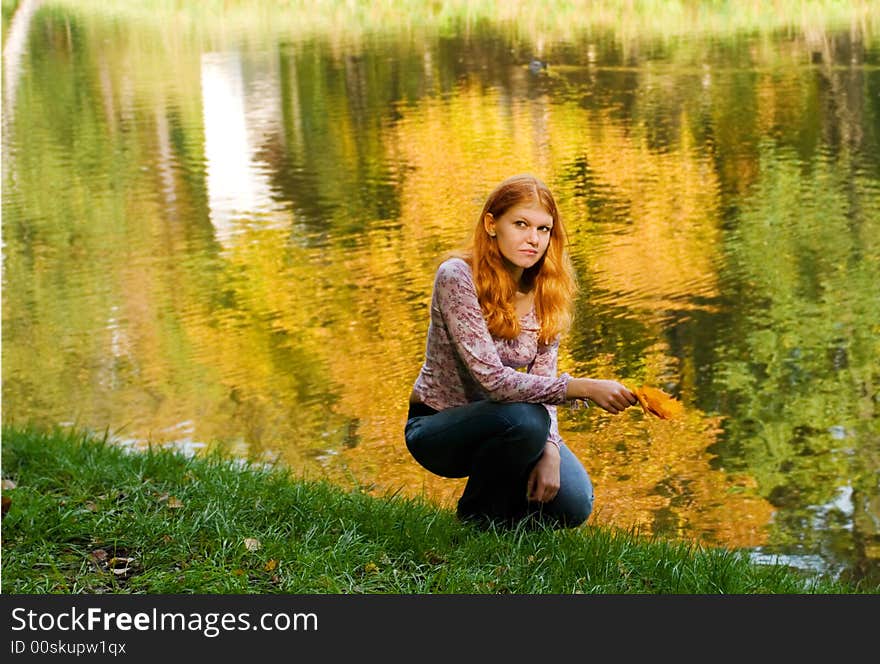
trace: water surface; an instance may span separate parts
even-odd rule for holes
[[[299,472],[375,492],[421,495],[451,507],[463,483],[431,476],[409,458],[402,439],[407,397],[422,359],[433,272],[441,256],[469,234],[488,189],[512,172],[535,171],[554,188],[569,228],[580,285],[574,327],[562,343],[560,370],[662,387],[686,404],[686,418],[660,422],[635,409],[615,418],[599,410],[560,410],[561,433],[595,479],[597,502],[591,523],[751,550],[757,558],[880,580],[880,433],[878,415],[880,308],[880,54],[871,22],[748,30],[631,34],[596,25],[534,35],[522,23],[459,20],[384,30],[298,30],[295,18],[267,31],[262,23],[203,21],[198,29],[176,13],[150,22],[137,14],[46,2],[35,9],[17,54],[4,54],[2,394],[4,422],[71,425],[110,434],[122,444],[169,443],[193,452],[217,444],[242,457],[283,462]],[[15,21],[4,20],[8,44]]]

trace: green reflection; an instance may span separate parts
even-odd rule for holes
[[[766,143],[761,145],[759,167],[762,178],[739,216],[736,230],[728,234],[729,270],[735,274],[735,316],[721,349],[717,380],[726,397],[728,444],[737,463],[752,470],[770,501],[781,508],[774,540],[795,543],[807,539],[809,548],[837,528],[841,510],[851,509],[856,528],[868,526],[860,537],[876,541],[876,507],[868,497],[876,494],[878,424],[877,395],[880,308],[876,287],[880,274],[877,238],[880,233],[876,182],[852,168],[851,158],[820,154],[806,166],[785,149]],[[859,552],[849,550],[841,555],[854,558]]]
[[[279,457],[297,469],[375,488],[451,500],[459,486],[428,477],[407,458],[401,437],[406,397],[421,359],[433,271],[439,257],[465,237],[488,187],[513,171],[538,170],[557,191],[568,221],[581,284],[576,326],[565,342],[561,368],[659,385],[683,399],[690,417],[675,428],[632,414],[612,422],[595,412],[561,414],[564,437],[585,459],[601,491],[601,521],[721,544],[820,554],[861,574],[872,574],[880,557],[877,524],[878,191],[878,55],[870,15],[837,3],[816,3],[818,13],[791,11],[771,21],[754,2],[741,23],[723,25],[724,2],[693,31],[692,3],[683,3],[680,18],[655,21],[655,3],[593,3],[594,11],[578,22],[569,8],[547,13],[538,23],[516,21],[534,8],[511,2],[511,14],[492,15],[494,4],[448,4],[438,13],[411,2],[420,22],[391,13],[390,5],[328,4],[295,27],[288,12],[269,20],[271,3],[236,6],[224,17],[213,3],[49,3],[35,14],[4,142],[3,397],[5,421],[71,422],[139,441],[224,444],[241,455]],[[550,63],[537,77],[526,66],[533,56]]]

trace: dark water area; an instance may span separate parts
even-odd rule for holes
[[[683,401],[686,417],[662,422],[634,409],[614,418],[599,410],[560,410],[560,433],[594,477],[597,507],[589,523],[749,550],[758,559],[880,583],[880,362],[880,48],[871,22],[717,32],[628,34],[595,25],[535,35],[522,25],[487,20],[370,31],[300,32],[281,20],[274,30],[253,24],[147,20],[61,2],[39,5],[25,26],[4,15],[2,401],[4,422],[72,426],[109,433],[122,445],[169,444],[194,454],[216,445],[244,458],[283,462],[299,473],[386,494],[401,492],[452,506],[463,484],[431,476],[410,460],[402,439],[407,398],[422,358],[433,272],[440,257],[465,239],[491,186],[512,173],[534,171],[552,186],[567,224],[580,285],[575,322],[560,351],[560,371],[660,387]]]

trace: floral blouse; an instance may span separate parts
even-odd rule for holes
[[[423,403],[437,411],[484,399],[501,402],[527,402],[543,404],[549,412],[551,424],[548,439],[561,447],[562,441],[558,431],[556,405],[564,402],[570,374],[557,375],[558,337],[550,344],[538,343],[540,325],[534,308],[520,319],[521,332],[516,338],[508,340],[493,337],[488,329],[479,304],[469,265],[461,258],[450,258],[440,265],[435,276],[426,345],[425,359],[414,385],[414,392]]]

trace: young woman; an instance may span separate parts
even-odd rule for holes
[[[532,175],[518,175],[501,182],[488,197],[476,225],[470,248],[442,262],[435,274],[424,362],[414,383],[405,430],[406,446],[419,465],[442,477],[469,478],[456,510],[460,519],[512,525],[524,519],[536,519],[556,527],[573,527],[586,522],[593,508],[593,488],[588,473],[564,443],[558,431],[556,406],[567,401],[588,399],[614,415],[639,402],[634,394],[618,381],[557,375],[557,353],[561,336],[569,326],[576,283],[566,248],[566,235],[554,198],[545,184]]]

